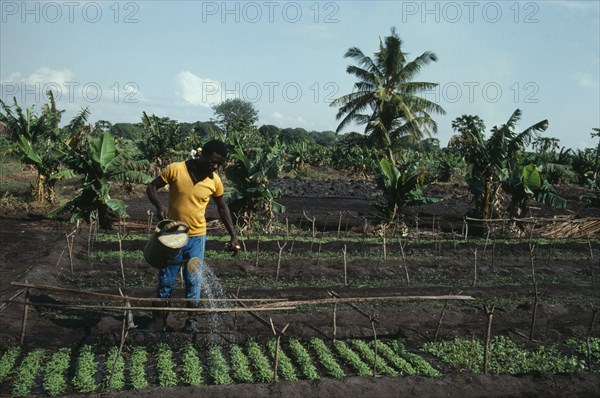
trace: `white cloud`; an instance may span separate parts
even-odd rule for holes
[[[579,86],[585,89],[598,89],[598,85],[599,85],[598,81],[593,78],[590,74],[584,73],[577,73],[572,75],[572,77],[576,82]]]
[[[11,73],[6,80],[2,80],[2,84],[13,83],[24,83],[28,85],[37,85],[35,84],[45,85],[50,83],[62,86],[66,83],[74,81],[74,73],[68,69],[53,69],[43,66],[25,78],[20,72]]]
[[[213,105],[218,104],[230,98],[234,98],[238,96],[237,92],[234,93],[229,90],[224,90],[224,85],[215,80],[200,77],[189,71],[182,71],[176,75],[176,83],[179,91],[177,93],[183,100],[190,104],[195,106],[210,107]]]

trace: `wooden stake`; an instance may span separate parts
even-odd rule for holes
[[[473,249],[470,250],[474,253],[474,277],[472,286],[475,287],[477,283],[477,248]]]
[[[591,306],[592,310],[592,319],[589,326],[587,335],[586,340],[587,353],[588,371],[592,372],[592,357],[591,340],[591,336],[595,321],[597,312],[597,308],[595,308],[594,305]]]
[[[276,343],[274,361],[274,370],[273,381],[277,381],[278,375],[278,363],[279,359],[280,341],[281,335],[277,330],[275,327],[271,318],[269,318],[270,326],[271,324],[272,331],[276,338]],[[285,325],[286,326],[282,329],[281,333],[285,333],[285,332],[289,325],[289,323]]]
[[[279,241],[277,241],[277,244],[279,248],[279,252],[277,266],[276,276],[275,283],[277,284],[279,276],[280,270],[281,261],[282,257],[282,253],[287,244],[287,241],[282,245],[281,246]]]
[[[410,285],[410,280],[409,273],[407,265],[406,260],[404,249],[406,243],[402,241],[402,238],[399,238],[400,247],[401,251],[402,260],[404,269],[405,269],[405,273],[407,282],[407,286]]]
[[[256,251],[255,266],[256,267],[258,267],[259,263],[259,251],[260,239],[260,235],[257,235]]]
[[[117,232],[117,236],[119,248],[119,254],[121,271],[123,287],[125,287],[126,286],[125,277],[124,267],[123,258],[122,241],[123,237],[120,232]]]
[[[594,274],[594,256],[593,249],[591,243],[591,238],[588,234],[588,244],[590,255],[590,267],[591,279],[591,283],[593,286],[595,281]]]
[[[346,244],[345,244],[342,250],[343,256],[344,274],[344,285],[346,286],[348,285],[347,276],[347,248]]]
[[[28,287],[25,292],[25,303],[23,312],[21,329],[20,338],[20,346],[23,346],[24,342],[26,326],[28,314],[29,306],[30,289]],[[24,282],[27,283],[27,280]]]
[[[529,341],[533,340],[536,318],[537,314],[537,310],[539,302],[539,298],[538,287],[536,279],[534,260],[534,256],[533,253],[535,249],[535,245],[530,243],[529,245],[530,249],[530,259],[532,275],[532,280],[534,288],[534,302],[531,322],[530,327]]]
[[[438,321],[435,331],[433,339],[434,342],[438,341],[437,340],[438,334],[441,327],[442,321],[448,306],[449,302],[447,301],[446,301],[443,308]],[[452,295],[452,288],[450,288],[449,295]],[[458,294],[462,293],[463,292],[459,292]]]
[[[342,218],[343,212],[340,211],[339,216],[338,226],[337,233],[337,238],[339,238],[341,229]]]
[[[490,342],[491,334],[492,319],[495,307],[493,304],[490,310],[486,304],[485,308],[487,319],[487,324],[485,341],[484,352],[483,366],[484,374],[488,374],[489,351]]]
[[[373,314],[369,317],[373,333],[374,349],[373,370],[373,377],[375,377],[377,373],[377,357],[378,353],[377,346],[377,335],[375,325],[376,320],[376,316],[377,315]]]
[[[337,312],[337,303],[334,303],[333,306],[333,341],[337,340],[336,339],[337,329],[337,323],[336,318]]]

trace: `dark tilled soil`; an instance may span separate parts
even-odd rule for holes
[[[305,241],[294,242],[294,250],[306,259],[281,261],[280,278],[285,284],[274,287],[279,242],[261,242],[260,250],[274,253],[273,259],[256,262],[251,256],[207,261],[216,275],[224,281],[237,281],[230,291],[244,298],[285,298],[291,300],[324,299],[331,289],[345,297],[396,296],[432,296],[459,293],[477,300],[450,302],[440,323],[444,302],[420,300],[367,303],[358,304],[366,314],[376,315],[378,337],[401,339],[410,350],[417,350],[422,343],[432,340],[439,325],[438,339],[484,335],[486,320],[482,305],[495,302],[493,334],[510,336],[526,345],[531,322],[533,297],[529,243],[493,246],[493,238],[488,245],[452,243],[450,231],[461,232],[464,214],[471,209],[464,187],[450,184],[430,187],[431,194],[441,198],[437,204],[406,209],[406,220],[412,234],[419,227],[424,241],[405,240],[406,264],[401,261],[400,233],[389,239],[385,261],[379,243],[357,243],[361,237],[377,237],[372,204],[378,194],[371,182],[336,180],[314,183],[291,178],[280,182],[286,196],[281,199],[288,211],[279,218],[293,224],[308,238],[313,216],[319,236],[339,236],[339,240],[318,246]],[[324,379],[317,382],[281,382],[269,384],[215,386],[129,391],[104,396],[233,396],[324,396],[328,397],[387,396],[461,397],[600,396],[600,374],[592,373],[560,375],[538,374],[511,376],[458,373],[427,357],[434,365],[446,371],[446,376],[435,379],[417,377]],[[71,224],[46,219],[36,214],[5,210],[1,218],[0,295],[7,300],[23,290],[11,282],[43,284],[116,294],[121,276],[119,260],[92,260],[88,258],[88,228],[84,228],[75,235],[72,274],[66,236],[75,228]],[[586,240],[573,243],[547,244],[534,247],[536,271],[542,296],[536,315],[535,344],[559,344],[569,337],[586,337],[592,316],[590,304],[598,304],[598,262],[586,259],[590,249]],[[119,314],[94,310],[58,310],[34,304],[63,303],[72,299],[56,292],[33,290],[24,338],[28,348],[91,345],[101,350],[119,343],[122,319]],[[185,321],[184,313],[172,316],[169,323],[176,331],[160,333],[144,329],[150,319],[147,312],[133,318],[138,327],[130,332],[125,349],[137,345],[153,346],[164,341],[176,348],[190,341],[202,346],[208,343],[244,342],[249,338],[261,340],[273,337],[270,328],[245,312],[216,319],[204,314],[202,332],[194,336],[179,331]],[[317,306],[282,312],[276,311],[258,314],[280,327],[290,323],[285,335],[303,340],[314,336],[332,338],[332,307]],[[338,305],[336,338],[372,337],[372,326],[368,318],[351,307]],[[137,287],[123,288],[123,293],[133,297],[154,297],[152,282],[156,271],[142,261],[126,260],[125,278]],[[24,307],[13,302],[0,311],[0,351],[19,343]],[[143,234],[150,203],[140,195],[129,198],[130,234]],[[569,191],[574,204],[569,214],[541,207],[531,210],[538,216],[573,214],[582,217],[599,217],[599,213],[576,202],[580,192],[573,189]],[[356,259],[347,264],[348,286],[344,286],[342,251],[345,244],[349,254],[370,253],[369,259]],[[432,243],[432,219],[437,219],[445,240],[443,244]],[[142,250],[145,241],[124,241],[123,250]],[[117,243],[96,242],[93,250],[118,250]],[[245,241],[248,252],[256,250],[256,237],[251,236]],[[222,243],[209,240],[207,250],[220,250]],[[474,255],[478,249],[478,279],[474,280]],[[216,219],[216,209],[209,207],[208,219]],[[221,228],[210,230],[213,235],[225,234]],[[598,322],[591,335],[600,336]],[[183,289],[178,286],[174,297],[181,297]],[[365,234],[365,218],[370,225]],[[23,301],[23,293],[14,300]]]

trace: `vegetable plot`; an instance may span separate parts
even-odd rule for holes
[[[112,347],[105,355],[93,352],[91,346],[85,345],[77,352],[72,352],[70,348],[60,348],[53,352],[48,352],[38,349],[23,353],[17,348],[9,348],[0,358],[0,369],[5,377],[1,387],[9,386],[12,396],[25,396],[37,391],[53,397],[75,392],[100,392],[112,390],[140,390],[151,386],[168,387],[207,384],[219,385],[237,383],[271,383],[274,379],[276,340],[272,339],[262,343],[250,340],[243,346],[234,343],[228,346],[211,345],[203,352],[190,344],[175,352],[166,344],[160,344],[152,354],[143,347],[133,347],[132,352],[118,354],[117,347]],[[348,376],[370,376],[372,372],[372,343],[361,340],[355,340],[329,342],[319,338],[314,338],[307,342],[293,340],[282,342],[278,355],[278,377],[284,381],[311,380],[329,377],[342,378]],[[415,353],[410,359],[398,353],[399,342],[377,340],[377,347],[381,355],[377,360],[378,372],[388,375],[415,374],[427,375],[416,370],[426,361]],[[148,383],[148,369],[154,369],[155,380]],[[43,358],[47,358],[46,364],[42,365]]]

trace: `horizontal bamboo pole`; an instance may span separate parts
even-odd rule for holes
[[[188,312],[192,313],[197,312],[205,312],[209,313],[214,312],[242,312],[255,311],[253,312],[264,311],[291,310],[297,309],[296,307],[286,306],[271,308],[273,307],[245,307],[241,308],[237,307],[223,308],[197,308],[175,307],[140,307],[118,306],[101,306],[95,305],[73,304],[40,303],[29,301],[30,302],[21,301],[13,301],[12,304],[46,307],[77,309],[115,310],[118,311],[154,311],[177,312]]]
[[[220,302],[245,301],[248,302],[269,302],[284,301],[287,299],[255,298],[257,299],[247,298],[243,299],[221,298],[183,298],[179,299],[175,298],[162,298],[136,297],[124,296],[73,289],[47,285],[39,285],[27,283],[16,282],[12,282],[11,285],[27,288],[65,293],[78,294],[78,295],[95,297],[118,301],[124,301],[161,302],[165,301],[176,302],[205,301]]]
[[[291,306],[314,305],[321,305],[356,302],[379,301],[419,300],[475,300],[475,298],[471,296],[453,295],[443,295],[441,296],[393,296],[371,297],[330,298],[310,300],[306,300],[286,301],[264,304],[262,308],[277,308],[280,306]]]

